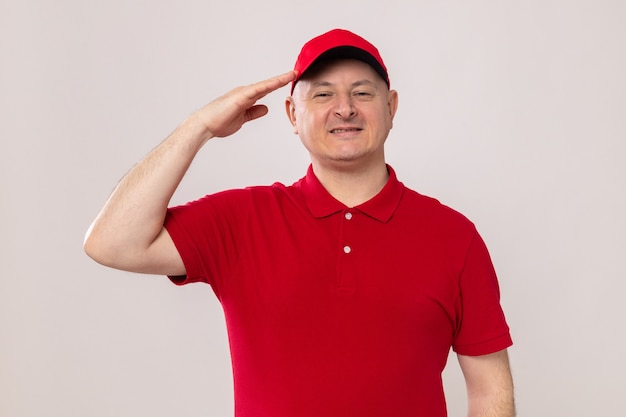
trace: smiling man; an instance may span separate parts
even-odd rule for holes
[[[384,148],[398,105],[398,92],[391,90],[387,69],[376,47],[354,33],[336,28],[305,43],[291,72],[228,92],[184,121],[178,129],[125,176],[90,228],[85,241],[85,251],[98,262],[122,270],[168,275],[174,283],[208,282],[224,308],[233,364],[236,417],[432,417],[447,416],[441,377],[451,347],[456,352],[467,384],[469,416],[514,416],[513,388],[506,349],[513,343],[500,305],[497,279],[487,249],[472,223],[459,213],[402,185],[385,159]],[[285,102],[287,117],[312,158],[306,175],[293,185],[276,184],[219,192],[183,206],[168,208],[169,200],[198,151],[210,138],[229,136],[247,122],[264,115],[268,110],[256,101],[291,82],[291,94]]]
[[[378,193],[387,181],[388,174],[384,154],[384,144],[391,128],[398,101],[396,92],[389,89],[387,84],[370,65],[355,59],[317,60],[315,67],[306,70],[295,85],[292,96],[287,99],[287,112],[296,132],[310,155],[313,171],[325,187],[331,187],[336,191],[326,188],[333,196],[349,206],[354,206],[366,201]],[[344,180],[351,181],[349,186]]]

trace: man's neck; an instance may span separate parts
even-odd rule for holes
[[[371,199],[380,192],[387,182],[389,175],[386,164],[384,162],[372,167],[357,169],[354,167],[345,167],[337,168],[317,163],[312,161],[313,171],[320,182],[329,193],[336,199],[349,207],[355,207]]]

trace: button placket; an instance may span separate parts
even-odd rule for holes
[[[352,220],[353,216],[352,212],[348,211],[344,213],[344,218],[347,222],[348,221]],[[343,247],[343,251],[346,255],[347,254],[351,253],[352,249],[350,245],[346,244]]]
[[[353,231],[356,226],[354,222],[356,219],[354,211],[346,211],[343,213],[342,230],[341,237],[342,241],[340,247],[343,252],[340,258],[341,265],[339,279],[337,283],[337,289],[342,291],[346,295],[351,294],[355,288],[356,278],[356,268],[354,264],[356,260],[353,253],[354,249],[354,244],[353,240],[354,235]]]
[[[348,211],[344,213],[343,218],[347,220],[348,221],[352,220],[352,213]],[[352,247],[351,249],[350,245],[344,245],[343,249],[343,253],[348,254],[351,252],[352,252]]]

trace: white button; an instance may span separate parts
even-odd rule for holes
[[[348,212],[346,213],[345,214],[345,219],[350,220],[351,220],[353,215],[351,214],[353,213]]]
[[[347,246],[344,246],[343,250],[345,251],[343,252],[347,254],[351,252],[351,247],[346,245]]]

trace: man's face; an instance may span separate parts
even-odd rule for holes
[[[307,74],[296,84],[293,95],[287,99],[286,106],[287,112],[294,129],[311,156],[312,162],[325,165],[368,164],[384,163],[384,143],[392,126],[392,122],[397,108],[397,92],[388,90],[386,82],[367,64],[357,60],[339,60],[326,63]]]

